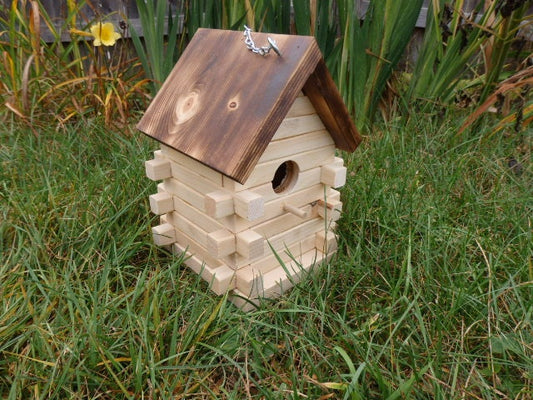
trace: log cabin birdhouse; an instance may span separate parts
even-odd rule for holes
[[[328,259],[336,251],[335,224],[341,209],[340,194],[336,189],[345,184],[346,169],[341,158],[336,157],[336,148],[353,152],[361,140],[326,66],[314,37],[256,33],[231,31],[199,29],[144,114],[137,127],[148,136],[160,142],[161,148],[155,152],[155,158],[145,162],[147,177],[159,182],[157,193],[150,196],[151,211],[160,216],[160,224],[152,228],[156,245],[169,246],[176,253],[187,252],[186,264],[205,279],[216,294],[232,291],[231,300],[246,309],[257,298],[278,296],[314,266]],[[255,44],[271,43],[269,47],[256,48]],[[271,47],[278,53],[265,54]]]

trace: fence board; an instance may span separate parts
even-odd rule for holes
[[[125,37],[130,37],[129,30],[123,31],[119,29],[120,21],[129,22],[129,26],[133,27],[142,37],[142,29],[136,4],[136,0],[84,0],[75,2],[80,5],[76,17],[76,28],[84,30],[93,23],[99,20],[114,23],[118,31]],[[67,0],[39,0],[53,24],[56,32],[60,33],[62,41],[69,42],[71,39],[68,29],[72,27],[64,25],[68,18],[68,11]],[[56,39],[54,34],[49,30],[44,21],[41,22],[41,38],[48,42],[52,42]],[[170,6],[173,11],[177,10],[183,0],[155,0],[158,1],[164,1]],[[12,0],[0,0],[0,9],[9,10]]]

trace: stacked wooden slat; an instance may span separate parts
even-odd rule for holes
[[[296,100],[246,182],[242,184],[165,145],[155,152],[155,159],[146,162],[146,174],[150,179],[159,181],[158,192],[150,197],[150,205],[153,212],[161,216],[161,224],[153,228],[154,242],[159,245],[170,246],[174,252],[187,252],[186,264],[205,279],[216,294],[233,291],[231,301],[244,308],[248,308],[249,302],[262,297],[276,297],[295,283],[316,264],[325,260],[336,251],[336,242],[333,230],[341,210],[340,193],[334,189],[344,185],[346,172],[342,159],[335,157],[335,145],[308,98],[301,95]],[[290,173],[282,179],[292,180],[285,191],[275,192],[273,181],[276,171],[285,163],[291,163]]]

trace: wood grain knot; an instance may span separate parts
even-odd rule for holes
[[[227,105],[228,111],[235,111],[239,108],[240,104],[240,96],[241,95],[237,94],[228,99]]]
[[[197,113],[200,108],[200,101],[198,92],[193,91],[181,97],[177,100],[173,121],[176,124],[182,124],[189,120]]]

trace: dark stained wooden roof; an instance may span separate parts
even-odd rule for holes
[[[267,35],[276,41],[283,56],[279,57],[273,52],[264,57],[253,53],[245,47],[243,32],[205,29],[199,29],[191,41],[138,124],[138,129],[153,138],[183,153],[241,183],[246,181],[300,91],[304,91],[311,101],[339,149],[354,151],[361,139],[326,67],[314,37],[257,33],[251,33],[257,46],[267,45]]]

